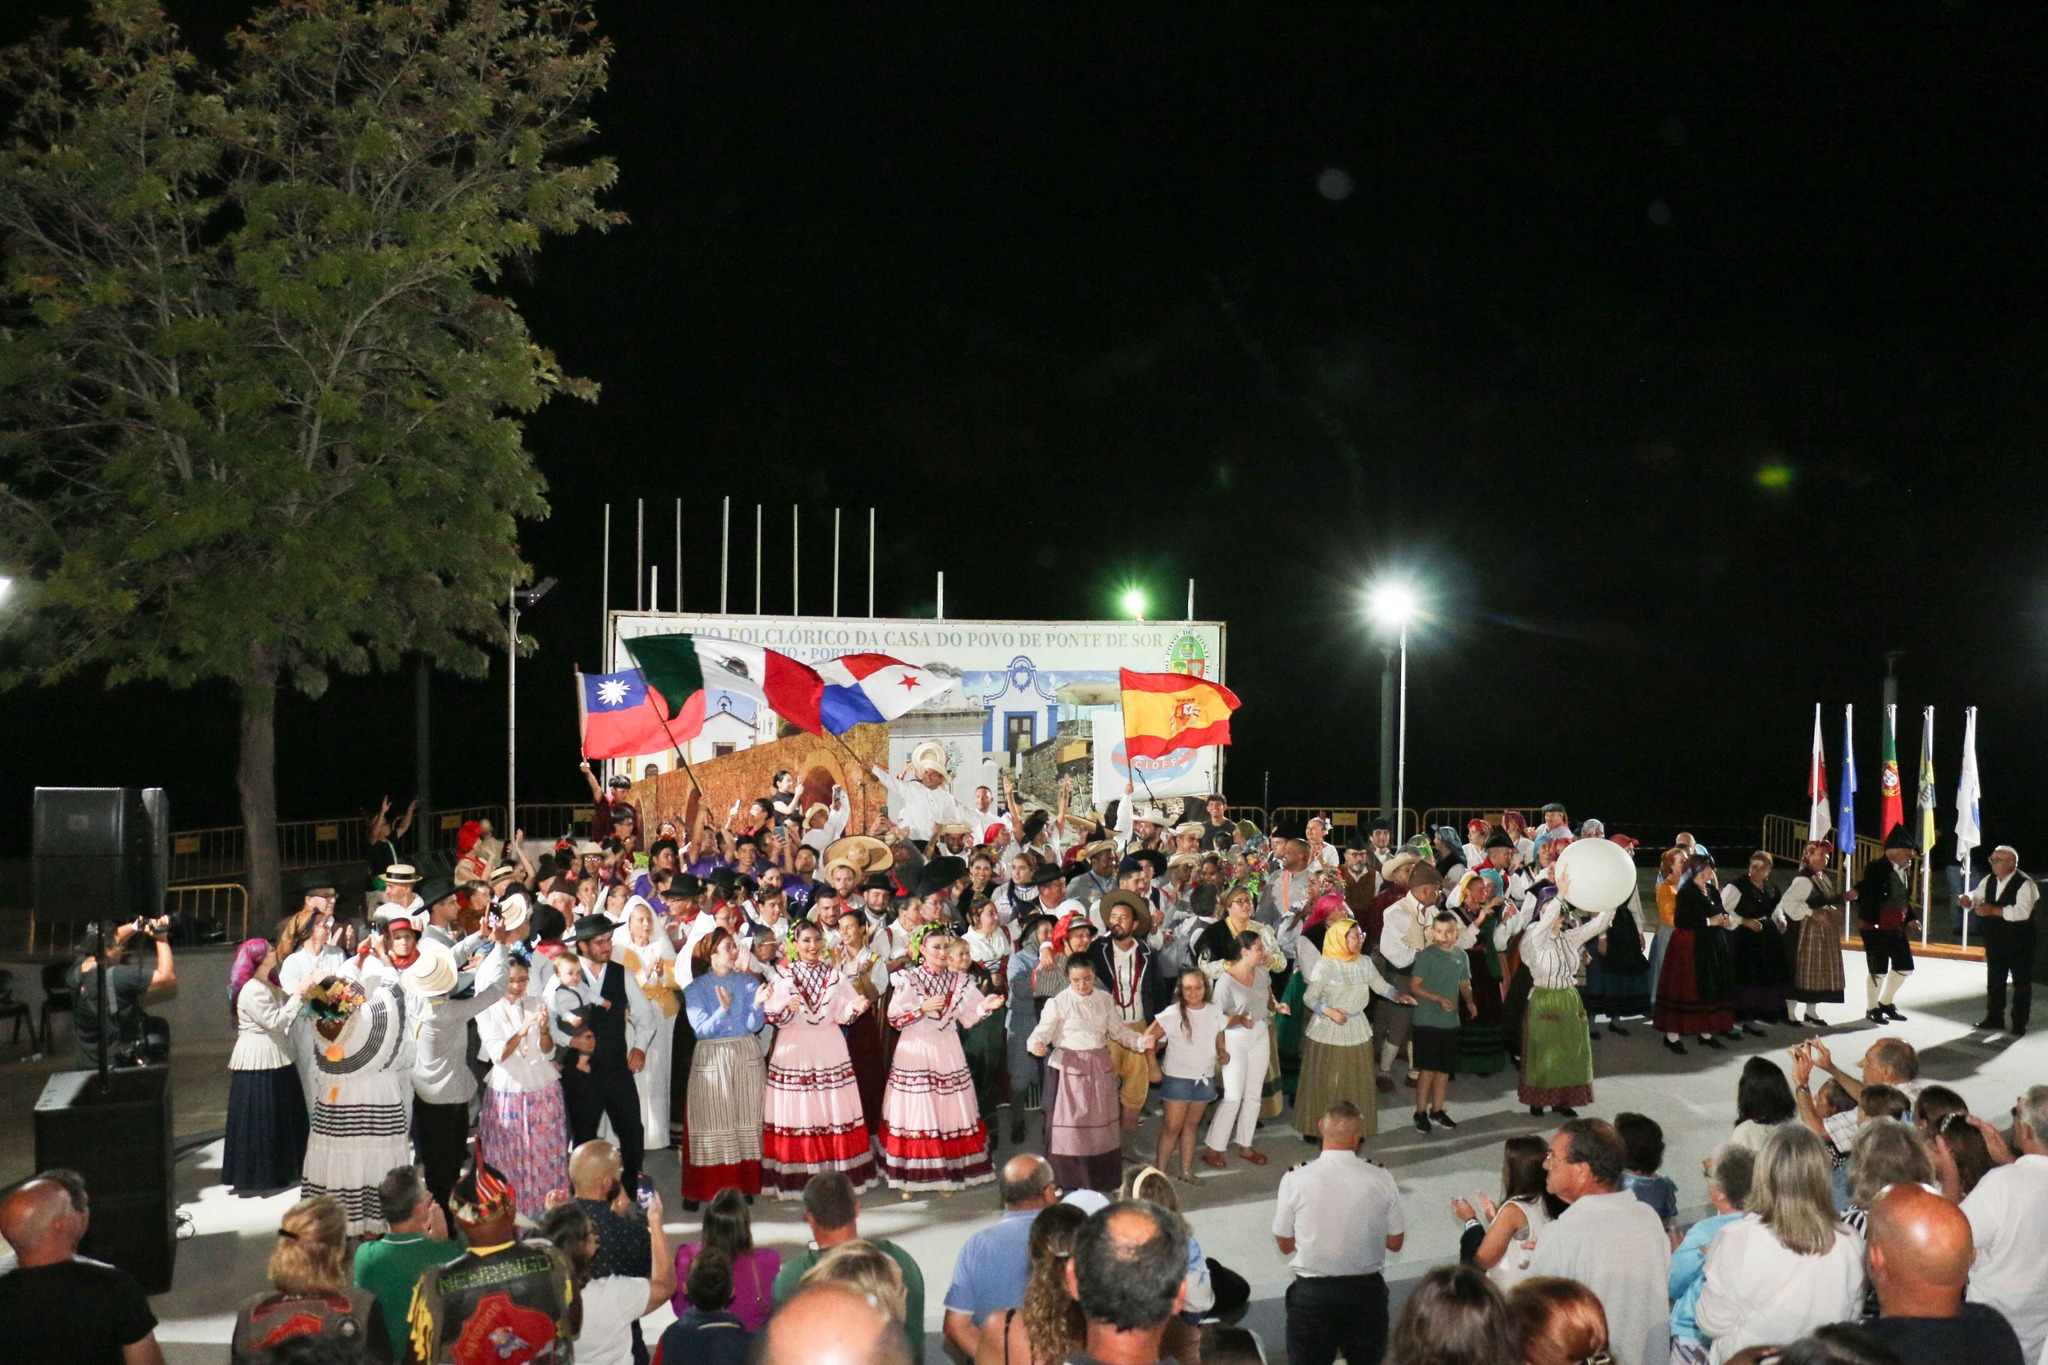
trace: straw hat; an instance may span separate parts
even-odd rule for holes
[[[402,989],[417,995],[430,998],[444,996],[454,989],[458,976],[453,954],[437,943],[422,941],[417,959],[400,974]]]
[[[886,872],[894,865],[894,854],[886,844],[870,835],[848,835],[826,846],[822,865],[828,868],[835,862],[845,861],[863,875]]]

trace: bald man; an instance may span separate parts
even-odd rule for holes
[[[2000,1312],[1986,1305],[1963,1301],[1975,1253],[1970,1224],[1959,1208],[1915,1183],[1893,1185],[1869,1208],[1866,1231],[1870,1275],[1883,1312],[1870,1328],[1902,1358],[1918,1365],[2027,1365],[2017,1334]]]
[[[1000,1170],[998,1192],[1005,1212],[995,1224],[976,1232],[961,1248],[945,1298],[944,1336],[968,1358],[974,1357],[979,1339],[979,1324],[995,1313],[1022,1307],[1029,1273],[1029,1242],[1031,1226],[1040,1211],[1056,1202],[1060,1196],[1051,1167],[1044,1157],[1029,1152],[1009,1159]]]
[[[758,1357],[759,1365],[912,1365],[912,1356],[903,1329],[861,1296],[839,1284],[825,1283],[804,1288],[788,1300],[767,1323]]]
[[[153,1335],[156,1321],[137,1282],[123,1270],[77,1255],[77,1248],[89,1225],[90,1213],[84,1182],[75,1172],[55,1168],[31,1178],[0,1201],[0,1235],[17,1254],[18,1268],[0,1276],[0,1342],[5,1342],[8,1360],[64,1362],[68,1365],[163,1365],[163,1354]]]

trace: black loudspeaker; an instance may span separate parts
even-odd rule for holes
[[[35,1168],[69,1167],[84,1177],[90,1202],[90,1224],[79,1251],[131,1273],[147,1294],[162,1294],[171,1288],[176,1245],[171,1114],[167,1067],[137,1067],[111,1071],[104,1089],[97,1071],[56,1072],[49,1078],[34,1110]]]
[[[112,923],[161,914],[168,887],[170,831],[167,800],[161,788],[40,788],[35,789],[33,822],[34,896],[40,918],[106,917]]]

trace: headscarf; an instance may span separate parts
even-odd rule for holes
[[[239,1022],[237,1003],[242,987],[254,976],[258,966],[270,949],[269,941],[258,937],[246,940],[238,947],[231,966],[228,997],[231,1022]]]
[[[1352,929],[1358,927],[1355,920],[1348,915],[1342,915],[1329,921],[1325,932],[1322,955],[1327,960],[1338,962],[1349,962],[1358,960],[1359,954],[1351,949],[1347,937]]]
[[[1344,911],[1346,903],[1341,892],[1331,891],[1323,894],[1316,898],[1303,926],[1304,933],[1334,921],[1331,918]]]

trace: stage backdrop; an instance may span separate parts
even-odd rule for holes
[[[1225,634],[1222,622],[1054,622],[802,617],[641,612],[612,613],[608,668],[633,667],[623,641],[647,635],[689,632],[768,647],[812,665],[846,653],[885,653],[955,680],[952,687],[889,725],[889,765],[898,770],[917,744],[931,739],[944,745],[952,761],[955,789],[967,798],[976,785],[999,786],[1000,769],[1014,766],[1014,754],[1054,738],[1064,720],[1072,733],[1094,739],[1098,804],[1121,796],[1126,778],[1118,695],[1118,671],[1183,672],[1224,683]],[[779,738],[777,717],[749,697],[718,693],[708,697],[706,733],[687,748],[692,763],[729,755]],[[1197,794],[1221,786],[1220,751],[1212,747],[1144,763],[1140,788],[1158,795]],[[674,764],[672,754],[650,754],[614,765],[631,776],[653,763],[665,773]]]

